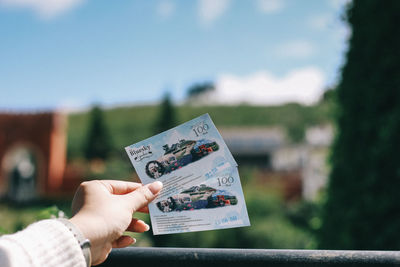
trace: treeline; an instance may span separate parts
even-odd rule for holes
[[[126,146],[152,136],[156,133],[176,125],[194,118],[205,113],[209,113],[217,127],[246,127],[269,126],[279,126],[286,130],[289,137],[293,142],[301,142],[304,136],[304,129],[309,126],[332,122],[334,110],[333,105],[333,101],[324,101],[312,106],[305,106],[295,103],[278,106],[269,106],[271,107],[242,105],[238,106],[196,106],[182,105],[176,106],[169,100],[164,99],[159,105],[154,105],[123,107],[108,109],[103,109],[103,118],[104,122],[107,126],[107,134],[112,140],[112,146],[111,150],[115,153],[122,150]],[[68,142],[68,155],[70,159],[84,156],[85,146],[89,141],[85,139],[90,138],[88,133],[91,122],[90,112],[69,114]],[[169,121],[165,117],[166,113],[173,114]]]

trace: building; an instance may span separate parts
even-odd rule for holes
[[[254,166],[262,171],[266,180],[270,177],[280,177],[286,191],[291,191],[283,193],[290,196],[297,195],[307,200],[315,200],[322,188],[324,188],[327,182],[329,173],[329,166],[327,161],[333,137],[333,127],[330,125],[320,125],[306,129],[305,135],[305,139],[302,143],[294,144],[289,141],[283,129],[277,127],[251,128],[226,128],[220,129],[221,134],[236,160],[240,166]]]
[[[47,113],[0,113],[0,197],[5,197],[17,202],[26,202],[37,198],[58,196],[71,193],[80,182],[80,174],[69,169],[66,163],[66,117],[61,114],[49,112]]]
[[[286,144],[286,136],[284,131],[280,128],[251,127],[247,128],[224,128],[219,130],[231,152],[239,165],[248,165],[257,167],[263,169],[267,169],[271,168],[272,161],[272,156],[276,150],[280,148]]]

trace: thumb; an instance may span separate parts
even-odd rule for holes
[[[133,212],[134,212],[146,206],[157,197],[157,195],[161,190],[163,186],[163,185],[160,181],[156,181],[156,182],[142,186],[134,191],[126,195],[129,199],[130,204]]]

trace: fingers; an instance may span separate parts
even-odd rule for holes
[[[129,204],[131,205],[132,213],[141,209],[147,206],[157,195],[161,190],[163,186],[161,182],[157,181],[150,184],[145,185],[140,187],[136,190],[126,195],[129,199]]]
[[[138,183],[122,181],[112,180],[97,180],[99,183],[106,187],[109,192],[113,194],[121,195],[130,193],[135,190],[142,186],[142,184]]]
[[[150,226],[144,222],[144,221],[133,218],[130,224],[126,230],[128,231],[141,233],[149,230],[150,228]]]
[[[123,235],[112,243],[112,247],[115,248],[123,248],[128,246],[134,243],[136,243],[136,239],[133,238],[129,236]]]

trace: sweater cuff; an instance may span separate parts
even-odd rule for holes
[[[3,236],[2,239],[6,240],[11,243],[14,247],[17,246],[22,250],[33,266],[65,267],[72,266],[86,267],[86,262],[79,244],[71,231],[61,222],[54,219],[40,221],[29,226],[25,230],[15,233],[17,234]]]

